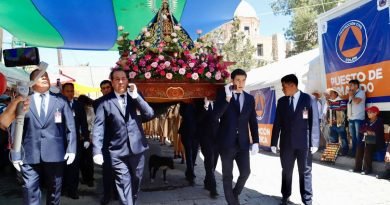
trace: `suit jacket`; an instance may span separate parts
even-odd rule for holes
[[[233,97],[228,103],[226,100],[226,96],[225,92],[221,90],[222,91],[218,92],[213,112],[214,116],[214,121],[220,120],[219,127],[217,133],[217,140],[219,149],[225,149],[234,148],[237,144],[238,139],[238,144],[241,150],[249,150],[250,143],[249,136],[249,128],[250,130],[253,143],[259,143],[258,126],[255,109],[255,101],[253,96],[243,91],[244,97],[241,113],[237,108],[234,103],[235,99]]]
[[[87,119],[85,110],[83,104],[76,100],[73,100],[73,104],[71,108],[74,113],[75,126],[76,128],[77,142],[79,143],[82,141],[89,141],[89,135]]]
[[[152,118],[154,114],[153,110],[140,96],[133,100],[127,93],[127,103],[125,115],[121,112],[121,108],[114,92],[113,92],[103,97],[97,108],[93,130],[93,151],[94,155],[98,154],[102,154],[103,141],[108,141],[108,150],[112,158],[113,157],[121,157],[133,154],[138,154],[144,152],[148,147],[144,132],[142,126],[141,118],[137,117],[137,113],[136,109],[138,109],[144,117]]]
[[[301,93],[296,106],[294,113],[289,112],[289,105],[290,101],[288,96],[281,97],[278,101],[276,112],[276,116],[274,120],[273,127],[272,135],[271,146],[277,146],[278,141],[280,136],[280,149],[292,148],[295,149],[307,149],[310,147],[318,147],[319,145],[320,130],[319,126],[317,102],[316,102],[315,98],[303,92],[299,91]],[[308,119],[303,119],[303,112],[305,108],[308,110]]]
[[[198,136],[195,135],[196,130],[196,126],[195,109],[195,105],[192,103],[181,103],[180,106],[179,112],[182,117],[182,119],[178,133],[179,132],[183,138],[188,138],[192,139]]]
[[[60,94],[56,94],[49,92],[49,102],[47,111],[45,121],[41,122],[33,96],[30,96],[30,106],[29,111],[25,114],[22,143],[24,150],[24,157],[23,162],[26,164],[37,164],[41,162],[60,162],[64,161],[65,153],[76,153],[76,140],[75,125],[73,116],[67,100]],[[22,160],[22,154],[20,153],[12,153],[12,160]],[[61,123],[55,123],[55,114],[57,111],[61,113]],[[14,138],[15,130],[15,123],[13,123],[11,130],[11,134]]]

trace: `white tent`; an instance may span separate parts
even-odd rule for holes
[[[317,48],[285,59],[265,66],[253,69],[249,71],[246,83],[246,91],[256,90],[258,89],[270,87],[275,89],[277,99],[284,95],[282,91],[281,83],[280,81],[282,77],[288,74],[295,74],[298,78],[299,83],[298,88],[303,91],[309,93],[316,91],[323,92],[326,88],[325,76],[324,69],[321,68],[319,60],[319,49]]]

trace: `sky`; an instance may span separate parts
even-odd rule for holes
[[[103,66],[110,67],[114,66],[119,56],[118,51],[91,51],[69,50],[62,50],[63,65],[68,66],[75,66],[88,64],[91,66]],[[284,30],[289,26],[290,17],[282,16],[280,15],[276,16],[272,14],[272,10],[269,3],[273,0],[247,0],[247,2],[251,4],[256,11],[260,20],[260,35],[267,36],[271,35],[275,33],[284,33]],[[57,54],[56,49],[39,48],[40,55],[40,59],[45,62],[49,63],[49,72],[54,68],[51,65],[58,65]],[[9,33],[5,32],[3,48],[10,48],[10,42],[12,41],[12,37]]]

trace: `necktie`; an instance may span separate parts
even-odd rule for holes
[[[292,95],[290,98],[289,109],[289,111],[292,113],[294,113],[294,98]]]
[[[41,94],[40,96],[41,98],[41,102],[40,115],[40,119],[42,123],[45,121],[45,107],[46,109],[45,100],[45,94]]]
[[[125,96],[124,94],[120,95],[121,99],[121,101],[122,113],[125,114],[126,106],[125,100]]]
[[[240,103],[239,98],[241,93],[236,93],[236,102],[235,103],[238,110],[240,113]]]

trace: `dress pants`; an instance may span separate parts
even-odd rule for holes
[[[230,205],[237,205],[238,201],[238,197],[243,189],[248,178],[250,174],[250,169],[249,150],[240,150],[238,143],[236,146],[231,148],[220,150],[220,153],[222,164],[223,185],[226,202]],[[237,180],[237,182],[234,188],[232,188],[233,176],[233,161],[235,160],[240,173],[240,175]]]
[[[141,181],[142,180],[145,161],[144,153],[139,154],[126,156],[117,158],[118,157],[111,157],[112,168],[114,172],[114,175],[116,186],[120,200],[120,204],[127,205],[134,205],[139,193]]]
[[[217,151],[216,146],[210,136],[201,136],[200,141],[201,151],[204,157],[204,165],[206,174],[205,176],[204,183],[206,188],[211,191],[215,191],[216,189],[216,182],[214,173],[218,158],[219,155]]]
[[[199,144],[199,140],[194,137],[192,136],[194,135],[188,136],[186,136],[182,135],[182,142],[185,150],[186,162],[186,171],[185,173],[186,179],[191,181],[192,180],[196,177],[194,173],[194,168],[198,152]]]
[[[78,191],[79,180],[80,160],[80,150],[82,150],[78,147],[75,157],[74,161],[70,164],[68,166],[65,162],[65,171],[63,175],[63,180],[62,187],[63,185],[62,191],[66,194],[73,195],[71,194],[76,194]]]
[[[372,162],[373,154],[375,151],[375,145],[373,144],[366,144],[363,142],[357,146],[357,147],[355,159],[355,170],[358,171],[362,171],[362,170],[368,173],[371,173],[372,171]],[[362,166],[363,164],[363,168]]]
[[[104,161],[102,167],[103,188],[103,197],[102,201],[106,202],[107,203],[111,200],[113,195],[117,195],[118,190],[117,192],[115,185],[115,181],[113,176],[113,172],[110,154],[109,155],[108,151],[103,151],[103,155]]]
[[[312,168],[312,155],[308,149],[299,149],[285,148],[281,148],[280,153],[280,157],[282,169],[282,185],[281,192],[284,199],[290,198],[291,193],[292,181],[294,165],[296,159],[297,161],[299,175],[299,179],[301,199],[305,205],[312,204],[312,194],[313,196],[312,187],[312,176],[311,172]]]
[[[83,146],[81,149],[80,164],[80,168],[81,174],[83,181],[87,183],[92,182],[93,182],[94,178],[93,177],[94,172],[94,168],[92,152],[92,146],[89,146],[86,150]]]
[[[21,171],[24,183],[23,188],[23,205],[41,205],[41,191],[40,184],[42,180],[45,180],[47,189],[46,204],[49,205],[59,205],[60,203],[61,192],[62,184],[62,179],[64,167],[64,162],[58,162],[50,163],[42,162],[38,164],[23,164],[21,167]]]

